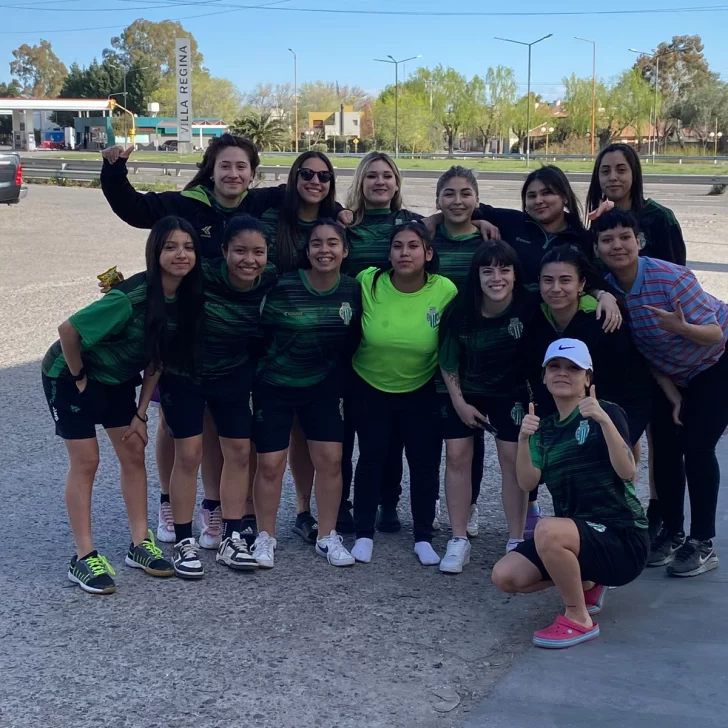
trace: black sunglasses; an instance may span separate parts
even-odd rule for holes
[[[298,173],[304,181],[311,181],[317,175],[319,182],[326,184],[331,182],[334,174],[326,170],[322,171],[315,171],[309,168],[302,168],[299,169]]]

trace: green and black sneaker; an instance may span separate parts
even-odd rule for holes
[[[116,573],[105,557],[100,555],[94,550],[91,554],[81,559],[74,555],[68,573],[69,580],[78,585],[85,591],[92,594],[110,594],[116,592],[116,586],[112,577]]]
[[[125,559],[125,564],[131,567],[142,569],[148,574],[157,577],[171,577],[175,575],[174,566],[164,558],[161,550],[156,544],[151,529],[148,533],[148,538],[135,547],[132,542]]]

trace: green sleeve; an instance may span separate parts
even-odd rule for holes
[[[459,341],[456,336],[448,333],[445,338],[439,350],[438,357],[439,366],[444,370],[448,372],[457,372],[459,368],[460,354],[460,346]]]
[[[542,451],[540,434],[538,431],[530,438],[529,445],[531,460],[534,467],[543,473],[544,465],[542,457]]]
[[[119,290],[112,289],[100,299],[72,315],[69,320],[71,324],[81,337],[82,344],[84,349],[92,348],[106,337],[119,332],[126,324],[132,314],[131,304],[127,296]]]

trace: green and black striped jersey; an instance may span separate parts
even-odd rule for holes
[[[266,300],[262,318],[265,341],[265,352],[259,363],[257,377],[263,384],[290,387],[306,387],[319,383],[342,366],[348,366],[361,337],[361,291],[359,283],[350,277],[341,275],[337,284],[329,291],[319,292],[311,287],[303,270],[281,276],[276,287]]]
[[[239,368],[254,362],[262,337],[261,314],[266,296],[274,289],[278,278],[275,267],[269,263],[253,287],[247,291],[240,291],[230,283],[227,265],[223,258],[209,260],[203,259],[202,264],[204,279],[204,309],[201,378],[214,379],[225,376]]]
[[[454,237],[449,236],[444,225],[439,225],[434,241],[434,247],[439,257],[439,274],[450,279],[459,290],[464,284],[471,265],[473,256],[478,247],[483,243],[483,239],[479,231],[472,234]]]
[[[455,321],[446,321],[447,331],[439,351],[438,361],[443,371],[458,372],[462,394],[467,395],[499,398],[512,396],[525,389],[528,371],[524,365],[523,339],[526,331],[539,311],[540,295],[524,291],[516,291],[509,307],[499,317],[489,318],[480,315],[471,322],[465,320]],[[438,380],[438,390],[446,391],[441,384]]]
[[[269,208],[262,214],[260,219],[265,229],[269,239],[268,258],[268,262],[276,266],[282,274],[288,272],[280,269],[279,262],[277,256],[277,240],[279,217],[279,210],[276,208]],[[315,222],[304,221],[299,219],[298,221],[297,240],[297,253],[306,246]]]
[[[343,264],[342,269],[348,276],[355,277],[362,271],[370,267],[387,268],[388,264],[390,244],[390,237],[394,228],[398,225],[415,220],[421,220],[422,216],[404,209],[393,211],[386,209],[366,210],[360,223],[350,226],[347,230],[347,235],[349,242],[349,253]]]
[[[103,297],[71,316],[69,321],[81,338],[81,351],[83,364],[87,377],[109,385],[121,384],[137,377],[147,364],[145,341],[145,323],[147,296],[146,272],[140,272],[117,285]],[[60,341],[56,341],[47,352],[42,363],[42,373],[51,378],[62,378],[70,375],[61,347]],[[168,329],[172,333],[176,320],[176,299],[171,299],[167,301]]]
[[[622,528],[647,528],[647,520],[631,481],[621,479],[612,467],[606,442],[600,425],[590,419],[582,418],[578,407],[565,419],[560,422],[558,412],[540,420],[539,430],[530,438],[530,453],[533,466],[541,471],[543,480],[552,497],[556,517],[579,518],[598,525]],[[625,446],[629,448],[629,430],[624,412],[615,404],[600,400],[600,404],[625,441]]]

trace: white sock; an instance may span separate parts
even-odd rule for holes
[[[436,565],[440,563],[440,557],[434,550],[430,542],[424,542],[420,541],[415,543],[414,550],[415,553],[423,565]]]
[[[373,540],[369,538],[357,538],[354,545],[350,553],[354,556],[355,560],[364,563],[370,563],[372,558],[373,546]]]
[[[523,539],[518,539],[512,538],[508,540],[506,548],[506,554],[513,550],[521,543],[525,540]]]

